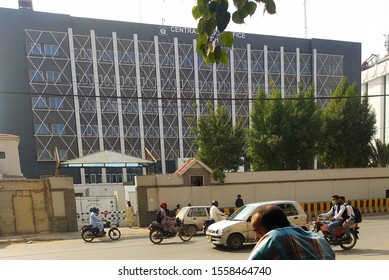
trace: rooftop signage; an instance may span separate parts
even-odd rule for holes
[[[175,33],[192,34],[192,35],[196,34],[196,29],[194,28],[185,27],[173,26],[160,26],[159,29],[159,35],[164,36],[170,35],[168,34],[171,33]],[[240,32],[233,32],[233,34],[235,38],[244,39],[246,38],[246,33]]]

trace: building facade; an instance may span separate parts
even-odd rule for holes
[[[193,144],[194,136],[190,129],[196,119],[207,112],[207,102],[228,108],[234,123],[238,117],[243,117],[246,126],[250,125],[251,102],[260,88],[269,91],[271,83],[280,88],[283,96],[295,94],[300,86],[306,88],[313,84],[317,97],[328,97],[345,75],[352,82],[360,83],[361,43],[316,39],[305,39],[236,33],[234,47],[229,51],[229,65],[208,65],[196,51],[195,29],[182,27],[153,25],[71,17],[67,15],[44,13],[27,10],[0,9],[0,107],[0,132],[21,135],[20,153],[23,175],[34,178],[54,174],[56,154],[63,161],[103,150],[112,150],[142,158],[146,157],[146,148],[158,161],[154,173],[172,173],[176,168],[176,159],[193,157],[195,150]],[[132,181],[140,171],[127,169],[112,170],[67,170],[81,183]],[[323,106],[326,99],[320,99]]]
[[[361,91],[363,96],[367,96],[369,100],[369,103],[372,107],[376,115],[376,121],[377,133],[375,138],[381,140],[385,145],[389,140],[389,130],[388,126],[389,122],[388,106],[389,102],[389,54],[381,59],[377,58],[368,64],[364,65],[364,69],[361,74]]]

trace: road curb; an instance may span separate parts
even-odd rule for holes
[[[24,235],[0,235],[0,244],[24,243],[28,244],[33,242],[56,241],[64,240],[81,239],[81,230],[74,232],[69,232],[57,233],[59,232],[51,233],[46,232],[44,233],[40,233]],[[147,228],[129,228],[119,228],[123,237],[132,236],[147,236],[149,232]]]

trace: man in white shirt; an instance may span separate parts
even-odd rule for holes
[[[332,237],[332,241],[331,244],[334,245],[338,245],[339,243],[335,234],[335,228],[341,226],[345,219],[343,212],[344,213],[346,209],[345,205],[341,204],[339,200],[339,196],[337,195],[333,195],[332,198],[332,202],[333,206],[329,212],[318,215],[321,217],[325,217],[327,218],[332,216],[334,217],[330,218],[331,222],[328,225],[328,230]]]
[[[218,207],[218,201],[214,200],[212,201],[212,205],[210,209],[210,218],[214,220],[216,222],[223,220],[225,215],[223,212],[222,213]]]
[[[354,220],[355,215],[354,211],[351,205],[350,205],[345,202],[345,198],[344,196],[340,196],[340,202],[344,205],[345,205],[347,213],[347,219],[343,222],[342,226],[344,229],[346,237],[346,240],[349,241],[351,240],[351,236],[349,228],[351,225],[355,224],[355,218]]]

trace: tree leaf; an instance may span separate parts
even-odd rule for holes
[[[213,17],[209,18],[211,19],[206,20],[205,28],[204,30],[209,36],[213,34],[217,25],[217,22],[215,18]]]
[[[201,34],[205,33],[205,23],[204,25],[205,20],[204,18],[200,18],[200,19],[197,26],[197,30],[195,30],[199,33],[198,34],[202,35]]]
[[[238,10],[241,9],[246,5],[247,1],[248,0],[233,0],[234,5]]]
[[[238,10],[238,12],[243,20],[245,18],[250,14],[248,12],[245,8],[244,6],[242,9]]]
[[[215,13],[217,10],[218,4],[215,2],[213,1],[208,4],[208,8],[211,14]]]
[[[276,5],[274,1],[272,0],[266,0],[264,1],[265,5],[265,10],[270,14],[275,14],[276,12]]]
[[[221,41],[226,47],[231,48],[233,45],[234,40],[233,33],[231,32],[223,32],[223,34],[221,36]]]
[[[235,11],[232,16],[232,21],[238,24],[240,24],[244,23],[244,18],[242,18],[241,13],[240,15],[239,11]]]
[[[221,60],[220,60],[222,64],[227,65],[228,63],[228,56],[226,51],[222,51],[221,56]]]
[[[208,60],[207,64],[208,62],[212,64],[216,62],[215,59],[214,53],[212,52],[211,51],[208,55]]]
[[[219,13],[223,13],[228,11],[229,3],[228,5],[228,0],[221,0],[218,6],[217,7],[217,11],[215,12]]]
[[[258,5],[254,2],[247,2],[244,8],[245,8],[245,9],[250,16],[251,16],[255,13],[257,6]]]
[[[230,21],[231,16],[229,12],[224,12],[224,13],[216,15],[217,22],[217,26],[218,30],[222,33],[226,28],[228,25]]]
[[[197,0],[197,4],[199,12],[203,15],[208,11],[208,0]]]
[[[202,16],[199,10],[198,6],[194,6],[192,9],[192,15],[195,20],[197,20]]]
[[[222,53],[222,51],[220,45],[219,45],[215,47],[214,52],[214,56],[216,63],[219,63],[221,59]]]

